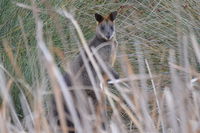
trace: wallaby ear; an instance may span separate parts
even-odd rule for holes
[[[109,15],[109,18],[112,22],[113,21],[115,20],[117,15],[117,11],[113,11],[115,12],[111,12]]]
[[[102,22],[104,18],[102,17],[104,16],[99,15],[101,14],[95,13],[95,18],[99,23]]]

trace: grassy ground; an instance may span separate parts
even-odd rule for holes
[[[52,93],[51,89],[60,88],[62,91],[62,82],[57,80],[60,78],[54,72],[64,72],[68,63],[79,52],[79,46],[82,46],[81,40],[71,20],[54,11],[58,9],[66,10],[74,16],[80,26],[86,40],[90,40],[94,36],[96,23],[94,17],[94,13],[106,14],[116,10],[119,12],[116,22],[116,37],[119,44],[119,49],[115,69],[121,74],[121,80],[128,77],[127,83],[130,87],[125,87],[121,83],[107,88],[114,88],[114,92],[118,89],[117,95],[121,94],[121,98],[111,94],[109,89],[102,93],[107,96],[113,116],[108,124],[110,128],[105,132],[111,132],[115,133],[122,132],[161,132],[165,133],[170,132],[178,133],[183,132],[196,133],[200,132],[199,82],[200,60],[199,49],[200,39],[200,2],[197,0],[148,0],[150,1],[142,0],[114,0],[110,1],[76,0],[59,1],[51,0],[35,1],[39,11],[37,13],[43,24],[43,35],[45,47],[49,50],[44,52],[36,35],[41,34],[37,29],[37,19],[32,10],[32,1],[24,0],[11,1],[7,0],[0,0],[0,7],[0,94],[1,99],[0,116],[0,130],[2,133],[13,132],[55,132],[56,129],[48,130],[53,127],[46,123],[46,103],[48,96]],[[83,101],[88,98],[83,97],[78,103],[85,106],[85,111],[80,112],[84,115],[91,116],[83,123],[75,122],[77,127],[84,132],[92,132],[91,126],[99,126],[98,121],[100,114],[90,115],[87,107],[92,105]],[[46,55],[49,51],[54,61],[48,60]],[[61,130],[66,130],[63,126]]]

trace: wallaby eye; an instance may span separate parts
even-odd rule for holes
[[[105,26],[101,26],[101,27],[102,32],[105,28]]]

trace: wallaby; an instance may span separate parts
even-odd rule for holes
[[[116,79],[120,78],[119,77],[119,76],[111,66],[112,66],[115,59],[116,53],[117,42],[115,40],[115,28],[114,21],[117,15],[117,11],[113,12],[111,12],[108,16],[104,17],[99,14],[95,13],[95,18],[98,23],[96,28],[96,32],[95,36],[89,44],[89,48],[91,49],[92,48],[96,49],[97,53],[99,54],[101,58],[104,62],[107,68],[114,77]],[[90,86],[92,85],[87,71],[84,64],[81,54],[79,54],[73,61],[70,66],[71,74],[69,75],[73,75],[74,80],[77,81],[79,81],[75,83],[79,83],[82,85],[86,86]],[[94,76],[96,83],[99,83],[96,72],[95,71],[92,65],[89,60],[89,62],[90,68]],[[70,76],[66,75],[65,78],[68,84],[68,85],[72,85],[74,83],[69,83]],[[99,64],[99,67],[101,71],[102,74],[105,75],[105,73]]]
[[[117,11],[113,12],[111,12],[108,16],[104,17],[99,14],[95,13],[95,18],[98,23],[96,28],[96,32],[95,36],[89,44],[90,49],[94,48],[104,62],[107,68],[113,76],[116,79],[120,78],[119,77],[118,73],[112,68],[113,63],[115,59],[115,58],[117,43],[115,40],[115,30],[114,19],[115,21],[117,15]],[[66,83],[68,87],[70,87],[77,84],[84,86],[92,86],[88,73],[84,64],[84,63],[83,59],[80,52],[75,59],[71,62],[69,68],[69,72],[64,75],[64,78]],[[89,64],[89,66],[94,76],[93,78],[94,78],[97,84],[99,84],[99,81],[96,72],[93,67],[87,56],[86,55],[86,60],[88,60]],[[73,128],[74,127],[72,122],[68,119],[66,119],[68,126]],[[88,94],[86,91],[87,95],[91,96],[94,100],[95,102],[96,98],[94,93],[92,90],[92,94]],[[58,113],[56,107],[53,107],[53,111],[55,116],[58,116]],[[98,62],[97,64],[101,71],[101,75],[105,75],[105,73],[99,64]],[[68,108],[67,108],[65,104],[64,105],[64,109],[67,114],[69,114]],[[53,106],[55,106],[55,102],[53,99]],[[83,49],[83,53],[87,54],[85,52]],[[74,133],[73,131],[69,133]],[[77,82],[72,82],[75,81]]]

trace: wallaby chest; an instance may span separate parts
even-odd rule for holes
[[[100,40],[96,38],[94,38],[91,42],[89,46],[91,50],[92,51],[94,56],[100,56],[100,57],[105,63],[109,63],[111,61],[111,57],[113,53],[115,48],[117,47],[117,43],[113,40],[106,41]]]

